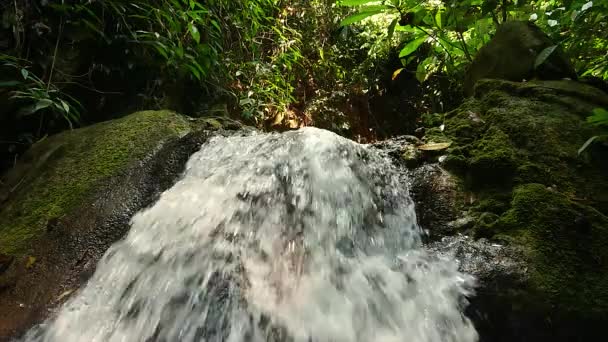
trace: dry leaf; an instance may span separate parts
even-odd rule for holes
[[[28,256],[26,263],[26,265],[25,265],[27,269],[32,268],[36,261],[36,257],[32,256]]]
[[[404,69],[405,68],[400,68],[393,72],[391,79],[394,81]]]
[[[433,151],[442,150],[446,149],[451,146],[452,143],[429,143],[416,147],[420,150],[425,151]]]

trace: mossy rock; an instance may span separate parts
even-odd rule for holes
[[[608,95],[593,87],[574,81],[549,81],[515,82],[485,79],[477,83],[474,96],[457,109],[442,116],[443,131],[436,126],[427,127],[427,141],[448,141],[452,143],[447,153],[444,166],[459,179],[461,193],[472,200],[458,202],[457,212],[465,212],[475,218],[475,223],[466,232],[503,244],[520,252],[527,265],[520,278],[526,280],[518,283],[498,282],[490,289],[482,289],[484,301],[495,301],[504,307],[503,313],[496,313],[491,330],[513,333],[512,328],[498,329],[501,319],[534,322],[524,334],[530,333],[534,329],[549,340],[571,340],[568,331],[585,331],[585,337],[608,320],[608,148],[596,143],[579,156],[578,150],[592,136],[601,134],[600,130],[587,124],[586,119],[594,108],[608,108]],[[439,122],[436,115],[424,121],[431,124]]]
[[[526,21],[508,21],[499,26],[494,37],[479,50],[466,72],[464,86],[466,95],[472,95],[475,84],[478,80],[485,78],[503,79],[513,81],[536,78],[545,79],[577,78],[574,68],[561,48],[554,43],[540,28],[533,23]],[[553,52],[538,66],[536,65],[537,57],[547,48],[552,48]]]
[[[593,208],[575,202],[563,194],[541,184],[533,184],[518,185],[514,191],[510,209],[493,224],[496,238],[522,246],[528,260],[530,279],[529,288],[537,305],[555,311],[562,316],[582,318],[593,318],[598,316],[608,319],[608,218]]]
[[[557,186],[559,191],[584,200],[604,213],[608,213],[608,182],[605,176],[608,166],[605,149],[599,146],[580,156],[578,151],[588,138],[599,133],[597,129],[590,126],[584,120],[596,108],[608,105],[608,95],[592,87],[573,81],[541,81],[522,83],[497,80],[483,80],[478,83],[476,98],[467,100],[461,107],[445,115],[443,132],[433,127],[429,128],[427,140],[453,142],[446,159],[446,166],[464,179],[467,186],[482,192],[492,187],[502,186],[510,189],[516,185],[536,182],[549,186]]]
[[[30,246],[30,242],[45,230],[47,225],[76,209],[87,195],[103,180],[117,174],[129,164],[140,160],[159,147],[163,141],[185,135],[191,128],[185,117],[169,111],[143,111],[120,119],[62,133],[45,139],[35,144],[24,157],[20,165],[9,173],[6,177],[9,183],[6,190],[11,192],[0,212],[0,254],[13,255],[25,252]]]
[[[173,185],[183,171],[187,160],[213,134],[234,134],[227,131],[217,130],[218,122],[207,119],[191,119],[169,111],[144,111],[122,118],[59,134],[38,142],[4,178],[6,186],[0,210],[0,317],[7,317],[0,325],[0,340],[10,340],[46,318],[52,310],[66,300],[91,276],[98,261],[109,247],[128,232],[131,218],[136,212],[154,203],[160,194]],[[222,124],[222,128],[241,128],[227,125]]]

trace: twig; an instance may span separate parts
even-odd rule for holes
[[[59,29],[56,41],[53,57],[50,73],[49,71],[49,77],[47,83],[46,92],[48,96],[53,76],[57,55],[59,45],[63,29],[63,17],[61,17],[60,22]],[[39,138],[42,130],[42,129],[44,118],[44,112],[42,112],[40,116],[39,126],[38,129],[37,135]]]
[[[463,50],[469,62],[472,62],[472,58],[465,41],[462,32],[458,31],[457,32],[459,38],[463,47]]]
[[[61,17],[60,22],[58,35],[56,41],[51,69],[49,74],[49,78],[47,84],[47,93],[49,91],[53,76],[58,49],[62,33],[63,27],[63,17]]]
[[[78,82],[64,81],[66,82],[57,82],[54,84],[69,84],[78,86],[83,88],[100,94],[118,95],[122,95],[125,93],[123,92],[122,92],[102,91],[92,87],[89,87],[85,85]]]
[[[420,26],[416,25],[415,27],[417,28],[437,42],[440,46],[441,45],[444,50],[447,54],[451,61],[455,60],[449,51],[443,44],[440,39],[439,39],[434,35],[425,30]]]

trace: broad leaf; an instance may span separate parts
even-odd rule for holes
[[[396,18],[391,23],[388,28],[388,35],[387,33],[388,39],[392,39],[392,38],[394,34],[395,28],[399,20],[400,19]]]
[[[607,126],[608,126],[608,110],[601,108],[597,108],[593,110],[593,114],[587,118],[587,122],[593,125],[600,126],[600,125]]]
[[[402,49],[399,55],[399,58],[403,58],[406,57],[417,50],[422,43],[427,39],[427,36],[422,36],[411,41]]]
[[[70,107],[65,101],[61,100],[60,99],[61,105],[62,107],[64,112],[67,114],[71,113],[70,112]]]
[[[428,57],[418,64],[416,72],[416,77],[419,82],[422,83],[427,80],[428,77],[430,73],[428,72],[427,67],[429,65],[434,61],[434,56],[429,56],[431,57]]]
[[[357,6],[373,2],[375,2],[378,0],[344,0],[340,2],[340,6]]]
[[[404,69],[405,68],[400,68],[396,70],[395,70],[392,75],[391,79],[394,80],[398,77],[398,76]]]
[[[544,63],[547,59],[554,51],[557,47],[557,45],[552,45],[542,50],[540,54],[537,57],[535,61],[534,66],[535,70],[537,68]]]
[[[582,146],[578,151],[578,155],[579,155],[591,145],[591,143],[592,143],[600,137],[598,136],[594,136],[590,138],[589,138]]]
[[[438,9],[436,14],[435,16],[435,20],[436,24],[439,29],[442,29],[442,10],[440,9]]]
[[[49,99],[40,99],[36,104],[28,106],[20,110],[19,113],[21,116],[25,116],[34,114],[40,110],[48,107],[52,105],[53,103],[54,102]]]
[[[347,26],[360,21],[371,16],[379,14],[383,12],[383,9],[375,9],[377,10],[360,12],[349,16],[343,20],[341,21],[340,26]]]
[[[191,23],[189,25],[189,30],[194,40],[198,43],[200,43],[200,33],[197,27]]]

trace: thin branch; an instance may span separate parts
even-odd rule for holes
[[[417,28],[437,42],[446,52],[449,58],[453,61],[454,59],[450,52],[449,51],[443,44],[440,39],[439,39],[433,34],[431,34],[420,26],[416,25],[415,27]]]
[[[463,52],[464,50],[465,55],[469,62],[472,62],[472,57],[468,49],[466,42],[462,33],[463,32],[457,31],[459,38],[463,47]]]
[[[60,20],[59,30],[56,41],[53,58],[48,80],[47,85],[47,94],[49,90],[51,85],[51,84],[57,56],[58,49],[63,29],[63,16]]]
[[[78,82],[64,81],[66,82],[57,82],[54,84],[66,84],[75,85],[94,92],[101,94],[117,95],[121,95],[125,93],[124,92],[120,92],[102,91],[95,88],[89,87],[85,85]]]

